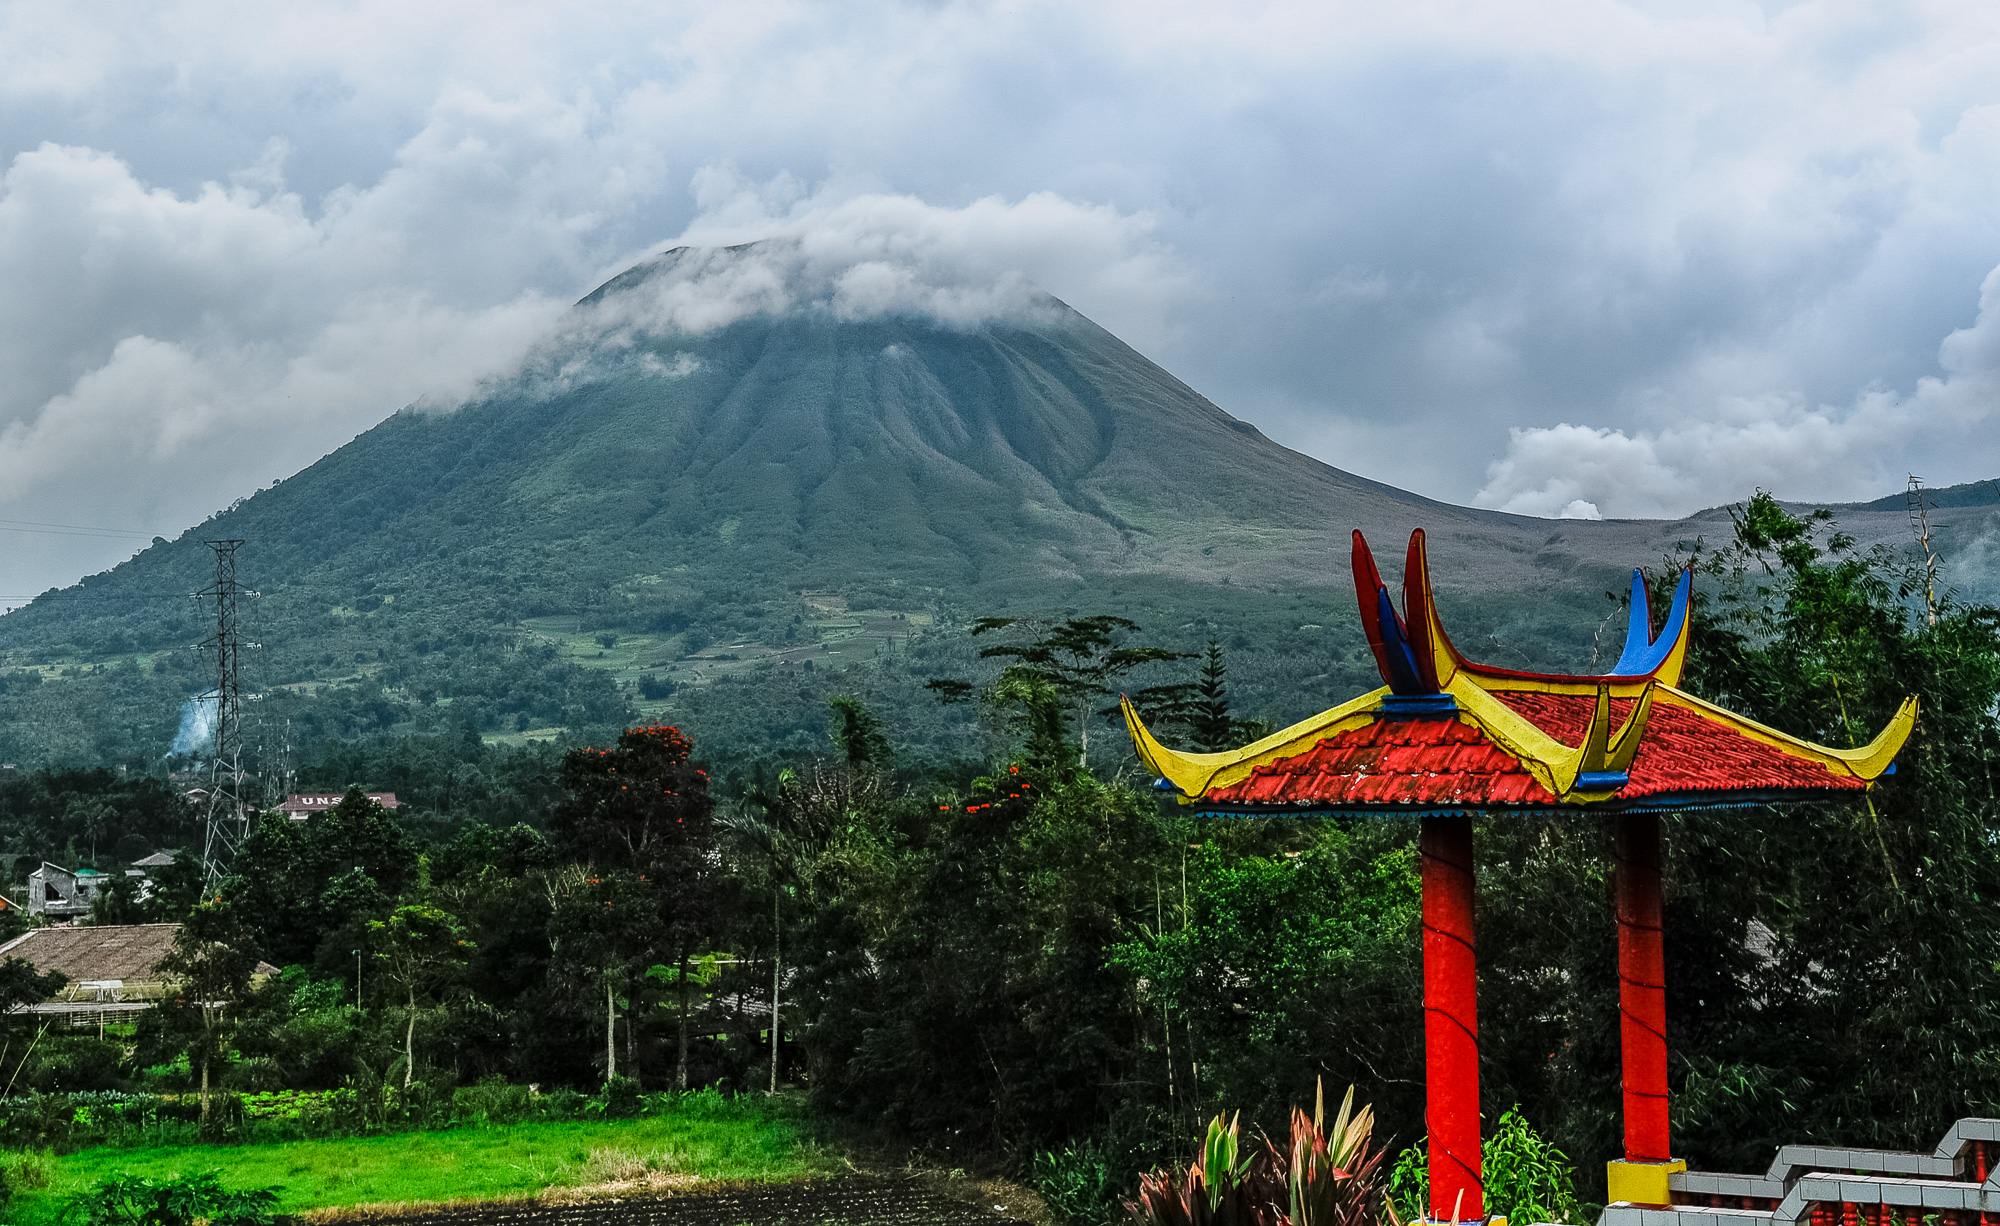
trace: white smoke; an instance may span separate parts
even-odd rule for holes
[[[218,695],[213,691],[187,699],[183,704],[180,726],[171,744],[169,756],[197,754],[211,747],[214,739],[218,705]]]

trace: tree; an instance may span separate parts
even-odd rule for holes
[[[111,882],[92,904],[91,923],[95,925],[126,925],[143,923],[146,919],[146,908],[139,898],[140,884],[138,879],[121,875],[113,878]]]
[[[768,873],[771,898],[770,1092],[777,1089],[781,1023],[780,988],[783,978],[781,942],[786,898],[792,898],[811,915],[832,900],[838,886],[835,866],[829,862],[834,849],[857,830],[865,827],[888,793],[888,779],[881,767],[890,754],[875,717],[855,699],[837,695],[828,702],[836,718],[830,734],[841,759],[781,770],[774,787],[750,792],[747,804],[725,823]]]
[[[1186,658],[1184,654],[1162,648],[1126,645],[1125,637],[1139,630],[1137,623],[1111,614],[1069,619],[1053,626],[1029,619],[989,617],[976,620],[971,631],[976,636],[1020,626],[1043,631],[1028,643],[996,645],[980,651],[981,658],[1012,659],[1003,674],[1027,675],[1050,686],[1076,714],[1080,764],[1087,762],[1089,717],[1094,703],[1112,692],[1113,683],[1142,664]]]
[[[1762,491],[1734,510],[1735,540],[1723,549],[1696,553],[1716,594],[1698,613],[1687,688],[1780,729],[1834,746],[1863,744],[1913,692],[1920,697],[1920,720],[1892,775],[1857,802],[1787,809],[1753,821],[1736,814],[1689,816],[1672,832],[1669,872],[1692,887],[1669,893],[1667,948],[1702,951],[1668,972],[1675,1050],[1686,1053],[1687,1136],[1733,1137],[1746,1150],[1774,1120],[1804,1140],[1906,1146],[1959,1115],[1985,1113],[2000,1094],[2000,934],[1988,915],[2000,883],[2000,613],[1926,588],[1924,570],[1883,549],[1860,551],[1826,511],[1797,517]],[[1753,920],[1770,936],[1761,953],[1745,953],[1744,927]]]
[[[67,977],[58,971],[40,972],[33,964],[22,958],[10,957],[0,962],[0,1035],[5,1035],[6,1047],[11,1048],[14,1038],[9,1025],[16,1009],[42,1002],[61,991],[68,983]]]
[[[554,828],[561,848],[580,861],[627,868],[644,875],[654,870],[681,870],[705,855],[712,813],[707,791],[707,772],[692,762],[692,741],[673,726],[649,725],[625,730],[611,749],[579,748],[564,754],[560,776],[565,793],[554,813]]]
[[[550,910],[549,930],[553,971],[572,980],[579,988],[600,990],[604,1001],[605,1037],[604,1080],[608,1083],[617,1076],[616,1039],[616,1000],[618,987],[631,987],[635,968],[645,966],[657,913],[652,893],[635,874],[620,871],[602,872],[572,865],[548,877]]]
[[[679,971],[681,1000],[676,1084],[686,1088],[689,1014],[687,962],[695,940],[714,925],[716,865],[713,814],[706,771],[692,760],[692,741],[673,726],[647,725],[626,730],[611,749],[579,748],[565,754],[560,772],[565,795],[556,808],[553,825],[558,843],[577,863],[595,868],[590,875],[605,880],[622,871],[647,897],[654,923],[647,928],[643,947],[628,951],[634,962],[643,966],[654,950],[671,950]]]
[[[1219,643],[1211,638],[1201,658],[1202,662],[1196,681],[1161,684],[1133,691],[1129,696],[1145,722],[1157,732],[1172,729],[1182,731],[1198,752],[1220,752],[1239,747],[1270,733],[1272,726],[1265,721],[1233,718],[1226,680],[1227,669]],[[1116,706],[1106,708],[1105,715],[1116,715]]]
[[[1685,562],[1700,566],[1684,689],[1790,734],[1842,748],[1868,741],[1910,693],[1920,697],[1919,723],[1890,774],[1866,793],[1835,802],[1686,813],[1664,821],[1668,1031],[1676,1132],[1691,1162],[1708,1169],[1752,1169],[1784,1142],[1906,1149],[1928,1143],[1955,1117],[1990,1113],[2000,1091],[2000,937],[1989,918],[2000,893],[2000,613],[1936,592],[1935,620],[1917,570],[1892,550],[1861,550],[1827,513],[1796,514],[1761,492],[1735,508],[1732,538],[1673,558],[1656,581],[1655,609]],[[1617,1150],[1618,1016],[1610,835],[1601,819],[1561,814],[1543,821],[1492,820],[1481,827],[1481,983],[1500,986],[1481,1000],[1482,1094],[1515,1102],[1587,1171]]]
[[[94,867],[97,863],[97,849],[99,842],[117,822],[117,811],[107,798],[100,796],[74,796],[66,806],[63,819],[65,827],[83,832],[89,844],[88,860]]]
[[[394,814],[357,788],[350,788],[338,804],[313,813],[302,823],[275,812],[262,815],[232,862],[224,891],[272,958],[282,964],[313,962],[330,935],[340,935],[322,961],[332,962],[353,947],[346,932],[354,917],[329,891],[336,881],[358,872],[375,882],[388,897],[400,897],[416,876],[419,856]]]
[[[222,1056],[222,1042],[230,1021],[229,1011],[243,1000],[259,960],[247,929],[231,904],[216,900],[199,903],[187,914],[160,968],[169,976],[178,978],[181,996],[199,1012],[202,1024],[197,1051],[190,1053],[199,1063],[203,1126],[207,1126],[210,1110],[211,1064]]]
[[[404,994],[407,1011],[404,1060],[403,1091],[409,1091],[414,1065],[414,1038],[420,997],[427,997],[458,977],[475,948],[455,916],[428,903],[398,905],[385,920],[370,923],[370,934],[376,945],[376,958],[390,980]]]
[[[1219,643],[1211,638],[1204,652],[1193,706],[1190,730],[1195,747],[1202,752],[1220,752],[1233,748],[1238,721],[1232,720],[1226,685],[1226,669]]]
[[[830,733],[836,747],[850,766],[884,765],[889,761],[891,747],[881,730],[880,721],[857,700],[847,695],[835,695],[827,701],[834,720]]]
[[[197,856],[180,853],[170,864],[163,866],[152,874],[153,892],[143,905],[145,922],[176,922],[202,899],[206,883],[203,864]]]

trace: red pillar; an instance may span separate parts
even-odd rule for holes
[[[1426,1118],[1429,1142],[1430,1219],[1472,1221],[1484,1218],[1473,914],[1474,877],[1472,819],[1464,815],[1423,816],[1420,827],[1426,1068]]]
[[[1661,822],[1656,814],[1622,814],[1617,819],[1615,845],[1625,1159],[1629,1162],[1666,1162],[1670,1159],[1661,892]]]

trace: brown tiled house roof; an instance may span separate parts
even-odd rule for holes
[[[0,959],[11,957],[26,959],[40,971],[57,970],[74,982],[114,980],[148,982],[160,979],[155,967],[165,957],[179,930],[179,924],[145,924],[141,925],[66,926],[34,929],[0,946]]]

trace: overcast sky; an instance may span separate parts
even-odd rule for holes
[[[408,402],[452,403],[516,362],[579,294],[663,245],[829,232],[885,265],[951,266],[970,294],[1032,280],[1093,317],[1235,414],[1328,463],[1443,499],[1540,515],[1673,516],[1767,487],[1802,500],[1878,496],[1917,471],[1936,485],[2000,475],[2000,9],[1991,3],[1618,4],[1592,0],[1264,4],[759,4],[262,3],[0,5],[0,597],[18,598],[98,569],[305,465]],[[114,529],[126,536],[18,530],[25,524]]]

